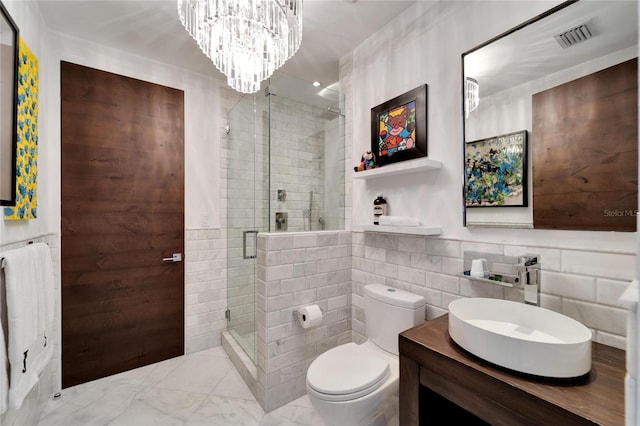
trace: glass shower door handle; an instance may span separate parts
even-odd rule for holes
[[[252,259],[257,258],[257,235],[259,231],[257,230],[246,230],[248,231],[243,231],[243,258],[246,259]],[[247,238],[248,234],[254,234],[253,254],[248,255],[247,252]]]

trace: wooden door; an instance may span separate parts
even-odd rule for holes
[[[636,231],[638,204],[638,59],[635,58],[533,95],[532,100],[533,137],[532,145],[533,169],[533,222],[536,229],[554,229],[616,231]]]
[[[184,251],[184,108],[182,91],[65,62],[61,62],[62,207],[62,354],[63,388],[184,354],[184,268],[182,262],[162,261]]]

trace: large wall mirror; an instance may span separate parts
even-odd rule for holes
[[[638,91],[637,87],[638,27],[638,1],[592,1],[568,1],[463,54],[463,109],[465,226],[486,226],[555,229],[635,231],[638,206]]]
[[[18,59],[19,33],[18,28],[1,1],[0,4],[0,206],[14,206],[16,202],[16,160],[17,138],[17,112],[18,90]]]

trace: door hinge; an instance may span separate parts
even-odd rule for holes
[[[229,309],[226,309],[225,312],[225,319],[226,317],[227,321],[230,321],[231,319],[231,313]]]

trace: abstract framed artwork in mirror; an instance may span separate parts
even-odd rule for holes
[[[19,33],[18,28],[3,4],[0,1],[0,205],[7,206],[15,205],[16,199],[16,154],[17,132],[18,68],[18,39]]]
[[[527,168],[527,130],[520,131],[476,141],[468,142],[465,147],[465,207],[526,207],[528,203],[527,184],[527,176],[525,172]]]
[[[565,2],[462,54],[463,77],[463,152],[465,165],[469,154],[466,150],[471,142],[524,130],[528,132],[528,165],[524,171],[530,203],[509,209],[470,208],[466,171],[463,197],[465,226],[485,226],[548,229],[636,231],[638,172],[638,111],[637,78],[638,34],[638,2],[622,1],[580,1]]]

